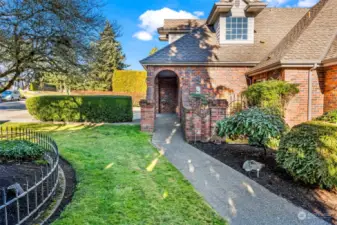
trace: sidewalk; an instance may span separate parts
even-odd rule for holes
[[[318,218],[312,214],[296,206],[284,199],[272,193],[260,185],[245,176],[188,144],[184,140],[180,125],[174,115],[159,115],[156,122],[156,129],[152,141],[155,146],[164,151],[167,158],[187,178],[196,189],[216,211],[233,225],[298,225],[327,225],[328,223]]]

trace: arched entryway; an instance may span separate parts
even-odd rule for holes
[[[164,70],[159,73],[156,77],[155,84],[155,92],[156,112],[159,113],[175,113],[179,112],[179,101],[180,97],[179,84],[179,79],[176,73],[172,71],[168,70]]]

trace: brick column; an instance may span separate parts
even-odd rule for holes
[[[192,123],[193,113],[191,110],[184,107],[182,113],[182,127],[184,131],[185,138],[187,142],[192,142],[190,141],[194,140],[193,129]]]
[[[214,136],[213,135],[214,129],[216,128],[216,124],[217,122],[226,118],[227,114],[228,105],[228,101],[223,99],[219,99],[217,100],[213,100],[210,105],[210,114],[211,112],[210,121],[210,137]]]
[[[146,100],[142,100],[140,101],[141,111],[141,131],[151,133],[154,131],[155,117],[155,104],[153,103],[151,103]]]
[[[227,100],[214,100],[211,101],[207,110],[207,115],[201,117],[198,115],[191,109],[184,108],[183,115],[183,125],[185,136],[186,142],[191,142],[195,140],[197,141],[208,142],[212,139],[214,130],[218,121],[223,119],[226,117],[226,113],[228,106]],[[194,132],[200,131],[200,133],[196,133]]]

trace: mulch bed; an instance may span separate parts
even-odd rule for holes
[[[267,158],[264,156],[264,152],[262,149],[246,145],[224,144],[219,145],[212,143],[195,143],[194,146],[209,155],[215,158],[241,173],[246,175],[275,194],[284,198],[296,205],[305,209],[330,223],[337,225],[337,190],[327,191],[315,186],[309,186],[299,182],[294,181],[290,175],[283,169],[277,166],[275,159],[275,152],[272,150],[268,150]],[[260,179],[254,173],[248,174],[241,168],[246,160],[255,160],[266,165],[260,173]]]
[[[35,181],[35,173],[37,180],[41,180],[41,168],[45,175],[46,171],[46,166],[37,165],[32,162],[2,162],[0,165],[0,204],[1,206],[3,203],[2,189],[7,189],[7,187],[16,183],[20,184],[25,192],[27,188],[27,180],[30,188],[33,186]],[[9,224],[15,224],[17,221],[17,207],[15,203],[7,207],[8,216],[8,220]],[[27,216],[27,207],[28,203],[26,197],[19,199],[20,211],[20,218],[23,218]],[[30,193],[29,197],[29,201],[30,209],[35,208],[35,195]],[[11,191],[6,191],[7,198],[7,202],[14,198],[15,198],[15,192]],[[42,202],[41,192],[42,188],[41,185],[37,188],[38,192],[37,199],[38,203]],[[0,224],[5,224],[4,219],[5,215],[4,210],[0,210]],[[44,190],[46,196],[46,189],[46,185],[44,185]]]
[[[15,183],[19,183],[25,191],[27,187],[26,183],[28,179],[29,187],[31,187],[35,182],[35,173],[39,181],[41,177],[41,168],[46,172],[46,166],[37,165],[32,162],[2,162],[0,165],[0,205],[4,204],[3,203],[2,189],[7,187]],[[70,202],[74,192],[76,184],[76,177],[75,173],[70,164],[61,158],[60,159],[60,165],[64,171],[66,178],[66,190],[65,195],[63,199],[59,208],[51,218],[50,221],[57,219],[61,212],[69,202]],[[8,212],[8,216],[9,224],[16,224],[17,220],[17,211],[16,204],[11,204],[11,206],[7,208]],[[27,214],[27,202],[26,197],[20,199],[20,218],[24,218]],[[35,195],[30,193],[29,197],[29,201],[30,209],[35,208]],[[15,197],[15,193],[7,191],[7,202]],[[0,210],[0,224],[5,224],[4,219],[4,210]],[[38,188],[38,204],[43,200],[40,195],[41,191],[41,185]],[[49,205],[48,201],[39,211],[43,210]],[[25,224],[30,224],[32,220],[28,220]],[[46,188],[47,190],[46,184],[44,186],[45,194],[46,196]]]

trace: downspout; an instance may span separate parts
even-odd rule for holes
[[[312,119],[312,71],[316,70],[318,66],[316,62],[313,67],[309,70],[308,77],[308,121],[311,121]]]
[[[248,86],[252,85],[252,78],[250,77],[246,74],[245,76],[247,81],[248,81]]]

